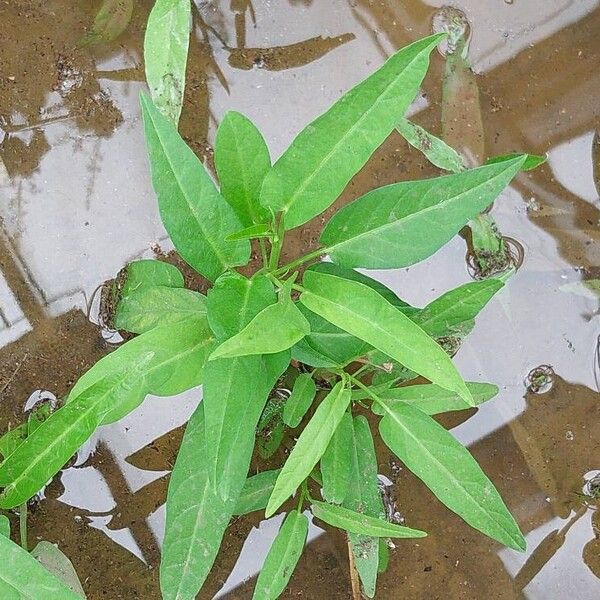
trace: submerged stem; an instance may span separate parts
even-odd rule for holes
[[[20,543],[24,550],[28,552],[27,535],[27,503],[20,504],[19,521]]]

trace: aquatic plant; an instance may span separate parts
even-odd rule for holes
[[[426,532],[388,521],[379,484],[372,428],[376,426],[384,443],[447,507],[484,534],[515,550],[523,550],[526,542],[500,496],[471,454],[432,417],[439,413],[473,408],[497,394],[495,385],[463,381],[444,348],[453,348],[471,330],[475,316],[505,284],[496,278],[473,282],[449,291],[422,308],[412,307],[384,285],[358,270],[405,268],[431,256],[495,199],[519,171],[536,161],[525,154],[497,157],[480,167],[422,181],[403,181],[372,190],[337,211],[324,226],[316,249],[283,265],[280,261],[286,234],[324,213],[398,124],[407,136],[419,131],[402,117],[417,93],[429,66],[429,55],[444,36],[433,35],[403,48],[298,134],[286,151],[272,165],[266,143],[252,121],[235,111],[225,114],[215,139],[215,161],[219,187],[176,130],[181,102],[154,102],[142,93],[141,104],[152,178],[162,220],[180,256],[212,285],[206,295],[184,287],[182,272],[166,262],[142,260],[129,265],[110,290],[115,326],[136,335],[83,374],[61,406],[6,455],[0,466],[0,508],[11,509],[29,501],[99,427],[116,421],[137,408],[147,395],[171,396],[203,384],[202,400],[188,422],[169,485],[160,575],[163,599],[194,599],[210,572],[231,517],[264,510],[266,517],[286,514],[256,583],[254,598],[277,598],[286,587],[305,544],[310,518],[345,531],[365,595],[374,596],[377,575],[387,562],[386,538],[420,538]],[[448,165],[457,159],[442,141],[432,144]],[[255,248],[259,264],[249,277],[236,270],[249,264]],[[260,458],[268,457],[271,468],[262,471]],[[5,567],[0,563],[0,582],[5,580]]]

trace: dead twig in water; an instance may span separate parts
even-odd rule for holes
[[[350,575],[352,590],[352,600],[362,600],[362,595],[360,589],[360,583],[356,566],[353,553],[352,546],[349,538],[347,541],[348,549],[349,565]]]

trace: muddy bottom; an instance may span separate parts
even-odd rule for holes
[[[600,596],[600,520],[588,480],[600,469],[600,400],[598,392],[599,297],[574,292],[579,281],[600,276],[600,159],[598,99],[600,92],[600,10],[598,0],[524,0],[485,2],[467,1],[452,3],[465,12],[471,27],[470,53],[481,125],[467,114],[454,122],[462,142],[487,156],[519,151],[548,155],[548,162],[536,171],[521,174],[495,203],[492,214],[501,232],[524,247],[523,263],[500,296],[483,312],[455,359],[464,379],[495,382],[502,392],[482,409],[441,419],[471,451],[499,489],[528,539],[525,555],[507,550],[471,529],[442,506],[424,486],[395,462],[378,439],[379,471],[393,482],[391,490],[398,511],[415,527],[429,531],[427,539],[396,542],[388,571],[379,577],[377,599],[594,599]],[[65,0],[28,0],[0,5],[0,432],[21,422],[26,401],[40,389],[62,398],[85,370],[114,347],[88,314],[96,288],[133,258],[168,255],[173,250],[159,218],[149,178],[138,106],[138,90],[143,89],[142,40],[150,2],[137,2],[126,31],[113,42],[80,47],[100,2]],[[431,18],[443,2],[353,0],[254,2],[196,2],[181,133],[210,166],[215,127],[227,109],[242,111],[258,124],[276,157],[304,125],[400,47],[431,32]],[[158,572],[166,490],[185,422],[202,396],[198,389],[171,399],[149,397],[139,409],[118,423],[100,429],[79,454],[75,464],[58,475],[30,511],[29,539],[54,541],[73,562],[89,599],[159,599]],[[261,522],[259,514],[233,522],[201,598],[248,598],[282,516]],[[283,598],[351,598],[346,539],[313,523],[307,548]],[[429,260],[405,270],[374,274],[416,306],[469,279],[466,241],[459,236]],[[398,136],[393,134],[346,190],[338,205],[386,183],[440,174]],[[413,120],[441,135],[443,56],[435,54],[421,94],[411,110]],[[314,247],[324,217],[294,232],[282,258],[288,259]],[[202,281],[187,272],[188,284],[202,290]]]

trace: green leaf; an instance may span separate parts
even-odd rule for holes
[[[352,474],[353,423],[351,413],[345,412],[331,439],[321,459],[320,464],[323,484],[322,491],[323,496],[327,502],[341,504],[347,495]]]
[[[161,286],[143,288],[125,296],[118,305],[114,321],[116,328],[139,334],[149,331],[160,325],[174,324],[182,320],[195,317],[201,319],[207,317],[206,298],[202,294],[182,288],[176,288]]]
[[[163,115],[176,125],[179,120],[183,102],[190,30],[192,21],[190,0],[156,0],[148,18],[144,42],[144,53],[145,73],[153,103]]]
[[[255,440],[256,429],[271,389],[289,363],[290,351],[265,356],[255,355],[212,360],[206,365],[203,392],[206,417],[207,462],[210,466],[210,475],[215,489],[222,498],[238,498],[247,475]],[[266,306],[275,306],[276,296],[272,284],[262,275],[249,280],[238,274],[221,276],[208,295],[209,319],[220,340],[226,340],[245,328]]]
[[[527,155],[527,158],[523,164],[520,170],[527,171],[532,170],[536,168],[547,161],[547,156],[533,155]],[[487,165],[493,164],[514,158],[521,155],[517,153],[510,153],[508,154],[502,155],[488,158],[485,163]]]
[[[3,536],[7,538],[10,538],[11,529],[10,525],[10,521],[8,517],[6,515],[0,514],[0,536]]]
[[[0,535],[0,555],[2,559],[0,563],[0,596],[5,600],[81,600],[82,596],[78,595],[47,570],[32,556],[26,551],[6,537]]]
[[[424,482],[442,503],[465,520],[469,525],[515,550],[524,551],[526,543],[515,521],[492,483],[483,472],[471,454],[446,430],[430,417],[415,407],[407,404],[399,403],[392,408],[385,407],[385,414],[380,423],[380,433],[384,442],[412,472]]]
[[[243,515],[266,508],[270,496],[281,469],[277,469],[262,472],[247,479],[246,480],[236,504],[234,514],[239,515]]]
[[[199,385],[202,381],[203,367],[215,344],[214,336],[210,330],[206,319],[189,318],[172,325],[162,325],[127,342],[99,361],[80,378],[70,393],[67,402],[71,402],[92,385],[129,365],[135,364],[146,352],[154,352],[154,357],[148,365],[144,377],[143,385],[132,389],[118,388],[112,391],[111,402],[114,408],[105,415],[102,424],[108,424],[118,420],[139,406],[147,394],[159,396],[173,396]]]
[[[43,567],[59,579],[75,593],[82,598],[86,597],[77,573],[69,558],[56,545],[46,541],[40,541],[31,552],[31,555],[41,563]]]
[[[271,214],[259,203],[260,192],[265,176],[271,167],[269,150],[260,132],[248,118],[238,112],[230,111],[225,114],[217,131],[215,142],[214,159],[223,197],[231,205],[242,224],[247,227],[255,223],[259,223],[269,220]]]
[[[378,574],[383,573],[386,571],[389,564],[390,554],[389,548],[386,539],[379,538],[379,555]]]
[[[249,226],[226,237],[226,241],[244,240],[257,238],[272,237],[271,225],[260,223],[258,224]]]
[[[331,275],[364,284],[377,292],[393,305],[405,314],[410,315],[417,313],[419,309],[411,306],[406,302],[398,297],[392,290],[380,282],[364,274],[353,269],[343,267],[331,262],[320,262],[310,266],[308,270]]]
[[[427,159],[434,165],[442,169],[456,173],[464,170],[463,161],[458,152],[444,142],[427,131],[418,125],[402,117],[396,125],[396,129],[405,139],[409,144],[424,154]]]
[[[6,432],[0,437],[0,456],[5,459],[26,439],[28,431],[28,427],[27,423],[23,423],[13,429]]]
[[[253,600],[276,600],[284,591],[303,551],[307,536],[309,523],[307,517],[295,509],[287,515],[267,555],[262,569],[259,574],[253,596]]]
[[[311,375],[305,373],[301,373],[294,382],[292,392],[285,404],[283,412],[283,422],[291,428],[297,427],[310,407],[316,395],[316,385]]]
[[[205,368],[203,393],[206,415],[207,460],[211,469],[210,475],[217,492],[224,499],[230,498],[237,500],[245,481],[254,448],[256,429],[270,391],[289,363],[289,353],[284,352],[267,356],[250,356],[220,359],[209,361]]]
[[[206,457],[206,447],[204,413],[204,403],[201,403],[188,422],[169,485],[166,506],[166,526],[160,564],[160,585],[163,600],[193,600],[199,592],[211,569],[218,552],[225,531],[235,508],[235,501],[222,499],[213,489],[213,484],[209,476],[209,464]]]
[[[184,278],[178,268],[168,263],[158,260],[142,259],[129,263],[119,274],[118,276],[121,299],[125,299],[128,295],[145,288],[159,286],[175,288],[184,288]]]
[[[468,332],[469,324],[479,313],[489,301],[504,285],[502,281],[493,278],[485,280],[467,283],[448,292],[439,297],[413,316],[414,322],[418,325],[428,334],[434,337],[441,337],[451,335],[463,335]],[[465,324],[467,329],[465,333]]]
[[[373,153],[389,135],[414,98],[427,71],[430,53],[442,37],[437,35],[422,39],[398,51],[378,70],[344,95],[326,112],[306,127],[277,161],[265,178],[261,193],[261,203],[275,212],[285,212],[285,227],[290,230],[308,221],[330,206]]]
[[[363,416],[356,416],[353,421],[353,433],[351,447],[352,463],[352,475],[348,493],[342,505],[346,508],[379,519],[385,519],[385,511],[378,483],[377,459],[372,436],[368,422]],[[379,538],[350,532],[349,539],[356,566],[366,595],[371,598],[375,595],[376,583],[379,567]]]
[[[225,238],[243,227],[232,209],[222,197],[200,161],[179,135],[174,125],[164,117],[146,96],[141,94],[141,104],[153,183],[158,199],[161,219],[181,257],[201,274],[212,281],[229,268],[246,264],[250,255],[250,245],[249,241],[226,242]]]
[[[101,423],[105,414],[113,408],[111,401],[116,389],[121,388],[127,390],[139,387],[144,374],[153,357],[151,351],[141,355],[138,361],[129,367],[123,367],[110,377],[102,379],[87,389],[79,396],[56,411],[17,447],[0,466],[0,487],[4,488],[0,495],[0,508],[13,508],[33,497],[65,464],[77,451]]]
[[[375,393],[389,409],[393,409],[396,404],[403,403],[412,405],[428,415],[433,415],[446,412],[470,409],[472,406],[468,405],[456,394],[433,384],[420,384],[382,390],[383,389],[374,390]],[[476,407],[492,398],[498,393],[498,387],[492,384],[485,383],[467,382],[466,385],[472,396]],[[385,414],[385,409],[375,402],[370,407],[375,414],[381,415]]]
[[[303,283],[305,290],[299,299],[305,306],[342,329],[363,340],[408,368],[446,389],[457,392],[467,403],[472,403],[472,399],[462,379],[446,353],[424,331],[372,289],[360,283],[346,280],[325,274],[308,271],[304,276]]]
[[[236,272],[230,272],[222,275],[207,293],[208,321],[218,340],[223,341],[236,334],[242,329],[267,306],[276,303],[277,297],[273,285],[265,275],[256,275],[249,279]]]
[[[297,304],[298,308],[309,323],[310,333],[294,345],[292,352],[294,358],[306,364],[316,367],[332,367],[343,366],[353,359],[366,353],[372,346],[336,326],[307,308],[301,304]]]
[[[471,219],[487,207],[502,191],[526,161],[528,155],[520,155],[505,161],[442,177],[417,181],[405,181],[375,189],[338,211],[326,225],[321,236],[321,242],[327,246],[324,250],[334,262],[347,267],[362,267],[372,269],[388,269],[409,266],[430,256],[446,243]]]
[[[302,432],[279,475],[274,489],[271,495],[265,514],[266,518],[272,516],[275,512],[309,475],[325,451],[350,401],[350,391],[345,388],[345,382],[339,381],[317,408],[312,418]]]
[[[104,0],[94,20],[91,30],[84,36],[80,42],[81,47],[101,42],[108,42],[112,41],[125,31],[131,19],[133,10],[133,0]]]
[[[375,537],[410,538],[421,538],[427,535],[425,532],[394,524],[384,520],[373,517],[338,506],[314,500],[312,500],[311,510],[314,516],[327,523],[332,526],[337,527],[351,533],[360,534]]]
[[[214,350],[209,359],[210,360],[221,358],[262,354],[274,354],[288,349],[310,332],[310,327],[308,322],[289,297],[282,297],[277,303],[267,306],[248,323],[241,331],[224,342]]]

